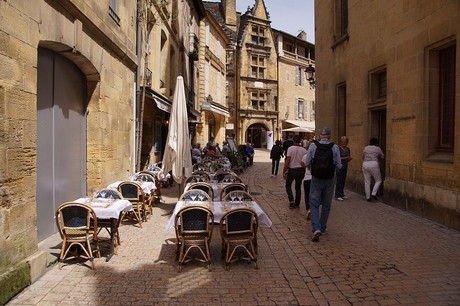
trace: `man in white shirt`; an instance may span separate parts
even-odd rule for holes
[[[294,135],[293,140],[294,144],[288,148],[284,165],[283,176],[286,181],[286,185],[285,186],[289,201],[289,208],[295,208],[299,207],[301,199],[301,187],[305,173],[305,168],[301,165],[302,157],[306,154],[307,150],[300,145],[301,139],[299,135]],[[295,199],[292,191],[292,182],[295,181]]]

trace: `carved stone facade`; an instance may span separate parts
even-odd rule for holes
[[[371,137],[378,137],[386,158],[381,167],[384,179],[380,197],[384,202],[452,227],[460,228],[460,65],[460,27],[459,2],[455,0],[441,1],[376,1],[370,2],[354,0],[336,1],[315,1],[317,97],[317,126],[331,126],[333,133],[333,140],[337,142],[341,135],[349,135],[351,152],[354,157],[348,168],[347,187],[363,193],[363,175],[361,169],[361,153]]]

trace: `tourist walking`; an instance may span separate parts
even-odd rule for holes
[[[278,172],[279,164],[280,160],[283,155],[283,147],[282,149],[280,140],[276,140],[275,143],[270,152],[270,159],[272,160],[271,177],[277,176]]]
[[[300,135],[295,135],[293,138],[293,145],[288,148],[284,165],[283,176],[286,181],[285,186],[289,201],[289,207],[294,208],[299,207],[301,199],[301,187],[302,183],[305,173],[305,167],[301,164],[303,155],[305,155],[306,151],[300,144],[301,140]],[[292,184],[295,180],[295,199],[292,191]]]
[[[320,140],[311,143],[307,154],[305,166],[311,170],[312,178],[310,188],[310,195],[309,202],[311,214],[311,222],[313,234],[312,241],[315,242],[319,241],[320,236],[326,232],[328,219],[334,190],[334,175],[337,169],[342,167],[339,150],[338,146],[330,142],[331,132],[329,128],[322,128],[320,132]],[[321,215],[319,211],[319,206],[322,206]]]
[[[374,137],[370,139],[369,145],[364,148],[363,153],[363,162],[362,169],[364,177],[364,184],[365,190],[366,200],[370,202],[371,198],[378,201],[377,194],[379,189],[382,182],[379,162],[384,159],[384,154],[379,146],[379,140]],[[371,193],[371,183],[372,177],[375,182]]]
[[[342,168],[337,171],[336,180],[335,193],[335,197],[338,201],[342,201],[348,198],[344,193],[345,182],[347,174],[348,162],[352,160],[351,153],[350,148],[349,150],[348,144],[349,140],[347,136],[342,136],[340,141],[341,143],[339,148],[342,166]]]
[[[305,202],[307,213],[307,220],[311,220],[310,215],[311,214],[309,202],[310,190],[312,176],[310,171],[308,167],[305,167],[305,173],[303,181],[304,192],[305,198]],[[302,159],[302,166],[306,165],[307,158],[307,154],[305,154]],[[307,151],[309,146],[310,145],[307,145]]]

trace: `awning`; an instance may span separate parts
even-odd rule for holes
[[[207,111],[209,111],[228,117],[230,116],[228,109],[221,105],[213,102],[209,103],[206,102],[202,104],[201,109]]]
[[[165,112],[170,113],[171,111],[172,103],[165,97],[154,91],[150,89],[147,89],[147,93],[149,94],[149,98],[153,99],[155,101],[157,108]]]
[[[171,113],[171,109],[172,105],[169,101],[160,97],[153,97],[154,101],[155,101],[157,106],[159,109],[164,111],[168,113]]]
[[[188,111],[189,115],[193,116],[196,119],[200,119],[202,117],[200,112],[199,112],[193,108],[191,107],[189,107]],[[190,120],[189,121],[190,123]]]
[[[304,127],[299,127],[299,126],[297,127],[289,128],[281,130],[284,132],[309,132],[311,133],[315,131]]]
[[[315,131],[315,123],[314,121],[310,121],[292,120],[285,120],[285,122],[296,126],[299,127],[306,128],[313,132]]]

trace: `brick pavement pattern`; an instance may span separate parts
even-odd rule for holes
[[[289,209],[282,176],[270,178],[269,151],[257,150],[254,165],[241,175],[260,204],[274,222],[271,228],[260,227],[258,232],[259,270],[243,262],[234,262],[226,272],[221,255],[221,245],[217,225],[214,229],[212,247],[213,268],[209,272],[204,264],[197,262],[188,263],[179,274],[175,257],[175,235],[173,229],[165,236],[163,231],[177,198],[178,186],[163,190],[165,202],[155,207],[153,217],[140,228],[125,223],[120,229],[122,243],[118,252],[107,264],[103,258],[96,259],[96,271],[83,264],[67,264],[60,271],[55,265],[49,272],[10,301],[8,305],[253,305],[460,305],[460,232],[393,208],[379,202],[366,203],[363,195],[348,192],[349,199],[342,202],[333,201],[327,234],[322,236],[318,243],[311,242],[311,227],[307,221],[303,198],[300,209]],[[52,251],[56,256],[60,250],[57,245]]]

